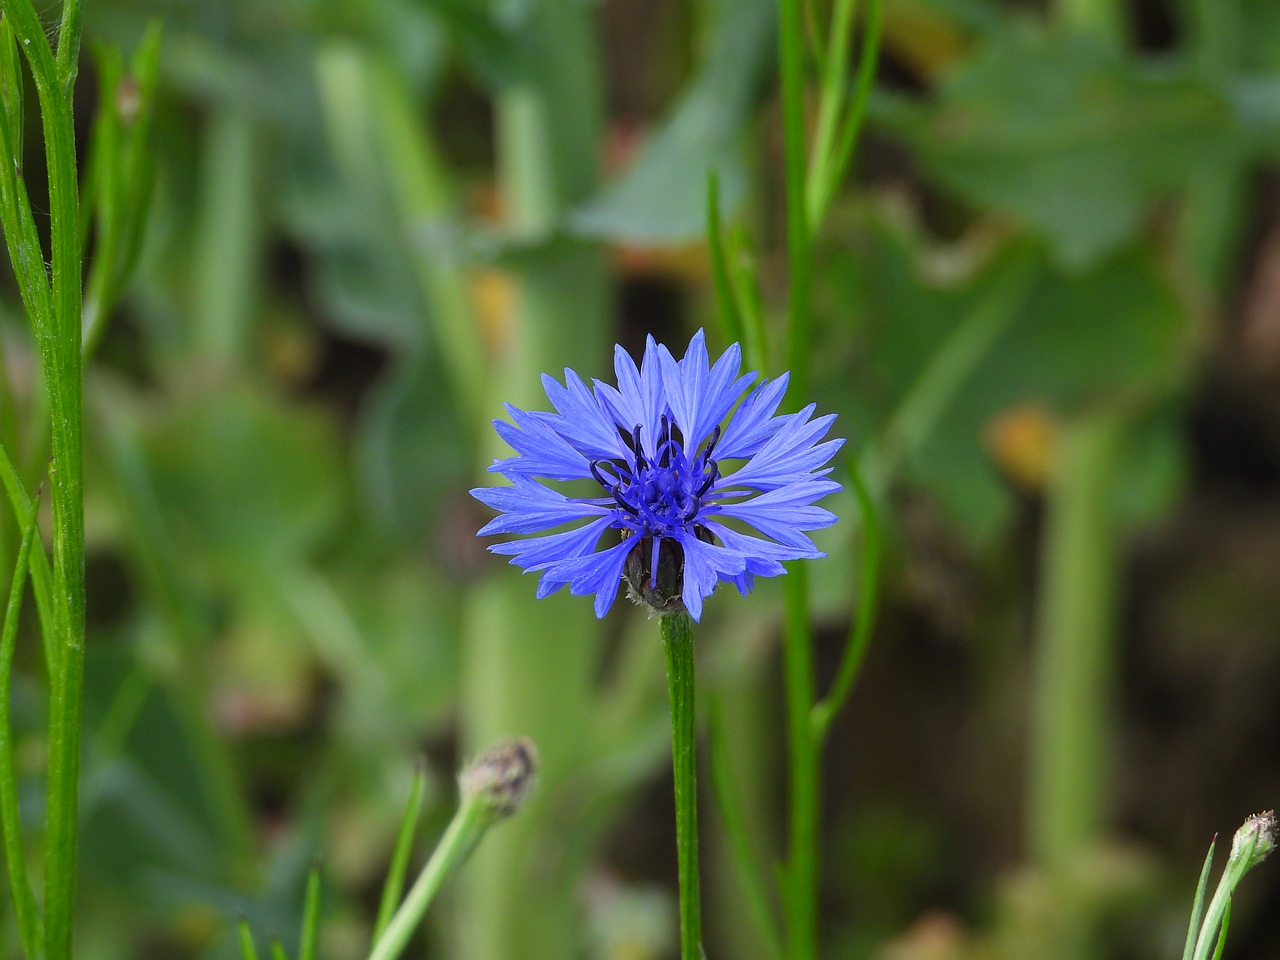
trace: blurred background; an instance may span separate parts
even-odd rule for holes
[[[106,324],[86,384],[89,632],[79,957],[233,957],[236,917],[293,948],[307,867],[323,857],[325,957],[361,957],[416,763],[430,772],[421,854],[452,815],[456,766],[500,735],[532,735],[545,762],[536,802],[494,832],[430,915],[415,955],[486,960],[673,957],[675,856],[664,679],[655,625],[624,603],[599,624],[581,598],[533,599],[534,588],[473,537],[486,514],[467,494],[500,446],[488,423],[504,402],[545,409],[537,375],[568,367],[609,381],[612,343],[636,350],[650,332],[678,352],[700,325],[722,349],[705,243],[707,170],[717,171],[735,283],[762,304],[770,373],[781,371],[786,264],[774,0],[90,0],[78,103],[83,142],[101,106],[129,116],[128,83],[105,105],[93,41],[134,50],[153,17],[164,27],[152,142],[154,189],[137,267]],[[1031,960],[1177,957],[1206,845],[1280,799],[1280,8],[1268,0],[885,0],[882,52],[855,161],[817,241],[811,395],[861,462],[885,536],[879,614],[864,672],[823,756],[822,956],[842,960]],[[785,764],[778,585],[716,596],[698,636],[703,715],[718,721],[702,755],[730,784],[765,876],[783,852]],[[34,485],[44,468],[40,371],[7,266],[0,316],[0,437]],[[860,595],[860,523],[847,492],[810,573],[819,685],[830,684]],[[708,955],[750,960],[768,956],[746,915],[739,872],[708,789],[702,805]],[[1236,898],[1228,958],[1280,957],[1280,872],[1266,864]],[[38,642],[21,642],[14,710],[27,777],[41,775]],[[825,48],[829,3],[812,0],[810,43]],[[0,516],[0,567],[11,565],[19,532]],[[41,144],[29,134],[27,171],[38,196]]]

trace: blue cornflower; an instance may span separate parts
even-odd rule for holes
[[[595,594],[595,613],[603,618],[625,578],[634,597],[665,613],[683,607],[697,621],[705,599],[720,581],[732,582],[745,596],[757,576],[780,576],[785,561],[822,556],[805,532],[832,525],[837,517],[813,503],[840,488],[826,466],[844,440],[822,441],[835,416],[813,417],[813,404],[796,414],[775,415],[789,379],[786,374],[753,387],[756,373],[740,375],[741,349],[735,344],[711,367],[703,333],[697,332],[680,362],[649,336],[640,369],[620,346],[615,348],[616,388],[596,380],[590,389],[574,371],[566,368],[564,385],[545,374],[542,381],[555,412],[524,411],[507,404],[512,423],[493,421],[500,435],[517,454],[488,468],[511,481],[511,486],[477,488],[471,494],[499,512],[478,534],[528,534],[568,527],[545,535],[491,545],[491,552],[512,556],[511,563],[541,574],[537,596],[545,597],[567,584],[574,595]],[[598,486],[598,496],[569,496],[540,481],[590,481]],[[621,541],[599,550],[600,542],[609,530],[621,531]]]

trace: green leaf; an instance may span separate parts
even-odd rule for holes
[[[1201,81],[1187,65],[1128,59],[1109,45],[1086,36],[1012,31],[993,40],[943,82],[933,102],[921,106],[899,97],[882,103],[881,118],[911,143],[928,173],[942,185],[975,204],[1012,215],[1048,239],[1060,263],[1078,269],[1095,263],[1121,246],[1139,227],[1153,201],[1203,171],[1233,162],[1246,151],[1250,135],[1221,91]]]
[[[747,190],[744,138],[763,76],[772,62],[777,7],[773,0],[740,0],[727,8],[703,66],[685,94],[627,173],[569,215],[569,227],[582,235],[645,243],[674,242],[696,238],[706,232],[706,188],[708,173],[716,172],[722,209],[730,210],[740,203]]]
[[[175,411],[150,440],[151,460],[157,498],[170,519],[170,529],[204,552],[223,571],[239,579],[297,558],[313,547],[337,519],[342,487],[337,447],[330,423],[315,411],[274,400],[246,387],[204,396]]]

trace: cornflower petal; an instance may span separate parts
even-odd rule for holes
[[[490,545],[488,549],[495,554],[512,556],[509,563],[519,566],[527,572],[540,570],[564,559],[578,557],[594,550],[604,532],[613,523],[610,517],[604,516],[582,527],[553,534]]]
[[[537,477],[563,481],[591,478],[590,461],[550,424],[544,418],[518,409],[508,404],[506,408],[515,425],[498,420],[493,421],[497,433],[518,453],[516,457],[495,461],[488,470],[512,478],[516,476]]]
[[[545,413],[543,417],[577,451],[592,460],[607,459],[623,456],[625,451],[612,417],[573,370],[565,368],[565,382],[563,386],[550,375],[543,374],[542,382],[548,397],[560,416]]]
[[[845,442],[839,439],[815,445],[816,441],[825,434],[836,417],[829,415],[809,420],[815,407],[811,405],[800,412],[785,418],[787,422],[737,471],[720,479],[712,488],[712,492],[719,492],[731,486],[742,486],[767,491],[804,479],[825,465]]]
[[[609,507],[569,498],[533,480],[516,476],[511,487],[483,487],[470,490],[472,496],[502,513],[481,528],[478,535],[509,533],[530,533],[553,528],[564,524],[609,514]]]
[[[761,446],[774,436],[785,423],[783,418],[772,418],[782,399],[789,381],[789,374],[785,373],[776,379],[763,382],[745,398],[728,423],[717,446],[717,455],[724,459],[746,459],[758,452]]]

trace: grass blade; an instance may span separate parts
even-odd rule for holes
[[[1203,865],[1194,899],[1186,943],[1182,960],[1191,960],[1194,952],[1195,943],[1203,915],[1206,889],[1211,871],[1216,845],[1216,837],[1211,843]]]
[[[374,943],[380,939],[400,902],[417,824],[421,810],[426,782],[426,768],[420,763],[415,773],[408,801],[403,815],[386,881],[383,890],[372,938]]]
[[[259,960],[251,929],[246,919],[242,916],[238,922],[238,936],[242,960]]]
[[[714,169],[708,172],[707,199],[707,240],[716,300],[717,316],[728,341],[742,343],[745,338],[743,320],[735,298],[727,267],[719,198],[719,185],[717,173]]]
[[[320,919],[320,895],[321,891],[320,874],[320,862],[318,857],[313,863],[309,872],[306,891],[302,928],[299,949],[299,960],[316,960],[318,944]]]

